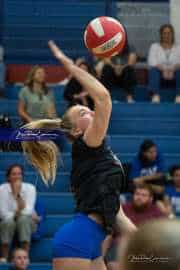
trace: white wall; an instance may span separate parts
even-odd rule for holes
[[[176,41],[179,45],[180,43],[180,0],[171,0],[170,5],[170,20],[175,29],[176,37]]]
[[[169,23],[169,3],[159,2],[145,2],[124,2],[122,0],[116,2],[116,16],[124,26],[125,25],[128,35],[128,39],[129,43],[135,46],[137,53],[140,57],[146,57],[151,43],[159,41],[159,29],[161,25]],[[180,3],[180,0],[176,0],[179,1]],[[179,15],[180,18],[180,12]]]

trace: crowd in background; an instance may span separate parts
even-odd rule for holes
[[[165,165],[163,154],[159,152],[158,147],[153,141],[148,139],[142,142],[142,143],[135,159],[131,161],[131,165],[128,174],[128,194],[123,204],[123,208],[128,217],[138,226],[148,220],[154,218],[164,217],[169,218],[180,217],[180,165],[178,164],[169,169]],[[26,182],[24,175],[23,168],[17,164],[12,166],[7,170],[5,182],[0,185],[0,248],[1,256],[0,263],[7,262],[9,257],[12,243],[13,243],[13,249],[17,247],[12,254],[14,265],[18,264],[17,257],[22,259],[21,261],[27,268],[29,261],[29,250],[32,239],[37,240],[41,239],[43,225],[45,214],[45,209],[38,205],[38,200],[35,186]],[[160,40],[151,45],[149,51],[147,59],[149,80],[148,81],[148,88],[152,96],[152,102],[159,103],[161,99],[159,92],[162,81],[169,83],[170,81],[175,83],[175,103],[180,103],[180,46],[176,45],[174,31],[172,25],[163,25],[160,29]],[[76,62],[77,65],[98,77],[101,82],[108,88],[114,99],[114,94],[113,89],[116,89],[115,97],[122,92],[126,101],[129,103],[135,102],[134,88],[137,84],[136,69],[135,69],[138,59],[135,49],[128,44],[123,53],[111,59],[105,59],[101,60],[95,59],[93,69],[85,59],[78,59]],[[51,118],[56,118],[57,114],[53,92],[46,84],[46,74],[44,68],[35,65],[28,75],[23,87],[19,93],[18,112],[22,125],[36,119]],[[89,107],[94,108],[93,102],[81,85],[74,78],[70,78],[64,89],[64,98],[68,105],[81,104]],[[106,260],[109,270],[118,270],[116,261],[115,261],[117,249],[117,240],[120,236],[120,232],[116,232],[109,241],[109,250],[106,257]],[[5,92],[5,65],[3,59],[3,48],[0,46],[0,92]]]

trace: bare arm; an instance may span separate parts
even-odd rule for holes
[[[97,79],[87,72],[78,67],[73,63],[71,59],[64,55],[62,51],[56,46],[54,42],[50,41],[49,46],[54,55],[64,66],[71,74],[75,78],[79,81],[83,88],[86,90],[93,100],[95,105],[95,115],[93,120],[91,124],[85,132],[84,137],[85,142],[90,146],[96,147],[100,145],[106,134],[108,126],[112,108],[112,104],[109,92]]]
[[[132,65],[131,66],[135,65],[137,61],[137,57],[136,53],[130,53],[128,59],[128,65]]]
[[[155,181],[161,178],[163,175],[162,173],[156,173],[151,175],[145,176],[141,176],[133,179],[134,183],[138,182],[138,179],[140,181],[141,179],[142,182],[147,181]]]
[[[154,174],[149,176],[145,176],[143,177],[144,181],[148,181],[161,179],[160,178],[164,175],[161,173],[156,173]]]
[[[26,122],[28,122],[28,123],[32,121],[32,118],[27,114],[25,104],[24,102],[20,100],[18,104],[18,113],[21,118],[22,119]]]
[[[156,202],[157,207],[159,208],[161,212],[170,218],[176,217],[175,216],[175,215],[173,211],[173,208],[170,200],[168,196],[166,194],[163,199],[163,201],[160,201],[160,200]]]
[[[126,215],[123,210],[122,206],[121,205],[118,213],[117,216],[117,221],[120,228],[120,231],[124,234],[128,233],[127,234],[135,232],[137,229],[135,225],[133,223]]]

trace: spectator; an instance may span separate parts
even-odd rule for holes
[[[0,95],[3,95],[4,90],[5,86],[5,71],[4,56],[4,50],[2,46],[0,44]]]
[[[155,218],[163,217],[164,215],[158,208],[154,202],[153,204],[153,191],[150,185],[143,184],[136,187],[134,192],[132,201],[128,202],[123,205],[123,209],[125,213],[133,222],[137,226],[145,222],[150,219]]]
[[[175,102],[180,104],[180,46],[175,45],[175,37],[174,30],[173,26],[169,24],[161,25],[160,32],[160,43],[153,43],[150,48],[148,57],[149,73],[149,90],[153,92],[152,102],[159,103],[160,101],[160,97],[159,93],[161,80],[169,81],[175,79],[176,83],[176,95]]]
[[[34,66],[30,72],[29,72],[25,85],[21,90],[19,94],[18,112],[20,117],[24,123],[27,123],[33,120],[37,119],[50,118],[54,118],[56,117],[56,113],[53,93],[47,88],[45,81],[45,71],[42,67],[38,66]]]
[[[123,264],[119,265],[118,270],[122,269],[127,270],[178,270],[180,265],[180,236],[180,222],[176,220],[154,220],[143,225],[139,228],[129,240],[125,249],[120,259],[123,258]]]
[[[92,100],[89,96],[86,90],[82,88],[81,84],[74,78],[72,76],[69,81],[65,87],[64,92],[64,98],[68,103],[68,105],[69,107],[76,104],[79,104],[90,107],[92,110],[94,107],[94,105]],[[76,65],[92,74],[94,72],[88,63],[82,58],[76,60]]]
[[[173,218],[175,216],[179,218],[180,218],[180,165],[176,166],[173,166],[170,171],[170,175],[172,179],[172,185],[167,186],[165,189],[165,194],[163,202],[159,206],[160,209],[165,213],[169,214],[169,216]]]
[[[17,239],[19,240],[21,247],[29,251],[30,245],[30,241],[32,233],[36,226],[35,222],[33,220],[32,215],[34,211],[36,196],[36,191],[35,187],[31,184],[22,182],[23,176],[23,169],[20,165],[16,165],[16,164],[9,167],[6,174],[7,180],[8,183],[0,184],[0,221],[1,219],[0,226],[1,235],[0,233],[1,251],[2,257],[0,261],[2,262],[6,262],[8,258],[9,251],[9,247],[12,241],[16,231],[17,231]]]
[[[17,248],[16,248],[13,253],[12,260],[12,267],[9,268],[9,270],[27,270],[29,265],[29,257],[28,253],[25,249]]]
[[[127,216],[137,227],[142,224],[152,219],[165,217],[165,216],[159,209],[153,201],[153,191],[151,187],[148,185],[144,184],[137,187],[136,188],[134,192],[132,200],[122,205],[124,212]],[[116,253],[117,253],[117,244],[121,241],[121,237],[118,235],[116,235],[112,242],[111,247],[107,256],[107,266],[108,270],[116,270],[118,269]]]
[[[163,159],[159,152],[158,151],[156,144],[152,141],[147,139],[141,144],[140,149],[138,155],[132,163],[129,179],[133,181],[133,185],[137,186],[137,185],[145,183],[147,183],[151,184],[153,189],[155,193],[160,194],[163,192],[164,178],[163,179],[164,168]]]
[[[136,78],[134,66],[135,66],[137,59],[137,57],[134,48],[129,46],[128,42],[123,52],[119,55],[112,58],[112,60],[109,58],[103,60],[99,62],[96,66],[96,71],[98,75],[98,76],[102,82],[107,88],[111,90],[114,87],[118,87],[122,88],[125,92],[127,102],[130,103],[134,102],[134,88],[136,85]]]

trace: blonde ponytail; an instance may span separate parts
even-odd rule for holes
[[[23,141],[22,143],[22,147],[24,152],[27,156],[28,159],[31,163],[39,172],[45,184],[48,184],[48,182],[54,182],[56,177],[57,161],[58,148],[57,147],[52,141],[40,141],[36,140],[38,141]],[[39,120],[33,121],[23,126],[23,128],[28,129],[60,129],[61,127],[62,120],[60,119],[49,120],[47,119],[42,119],[44,120]]]

